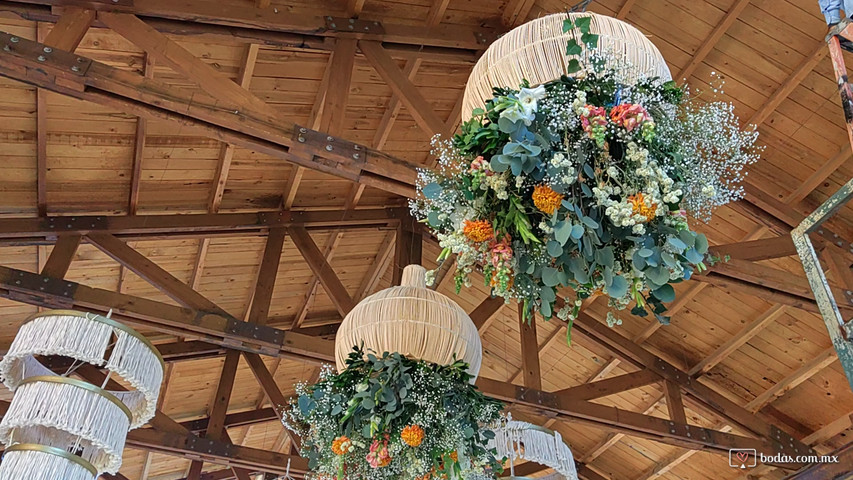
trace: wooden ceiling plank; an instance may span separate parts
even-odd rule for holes
[[[286,412],[289,407],[289,402],[276,383],[273,376],[259,355],[251,353],[244,352],[244,357],[256,379],[273,408],[279,420],[283,422],[286,418]],[[289,430],[284,428],[286,434],[297,450],[300,448],[301,443],[300,439]]]
[[[679,73],[675,78],[677,80],[688,79],[696,69],[715,48],[717,44],[751,0],[737,0],[722,19],[716,26],[697,51],[688,63]]]
[[[523,384],[528,387],[541,390],[542,386],[539,352],[538,338],[536,328],[535,314],[531,313],[529,318],[525,319],[524,304],[519,302],[518,307],[518,321],[520,337],[523,377],[524,377]]]
[[[142,117],[137,117],[136,131],[134,141],[134,149],[131,172],[131,184],[128,207],[128,213],[134,215],[138,213],[138,209],[143,160],[144,158],[144,149],[147,131],[147,120]],[[153,78],[154,74],[154,58],[149,54],[144,52],[143,71],[143,75],[147,78]]]
[[[837,360],[837,356],[834,347],[830,346],[814,358],[806,363],[786,377],[745,405],[746,410],[756,412],[776,399],[807,380]]]
[[[391,89],[400,99],[406,107],[408,112],[425,132],[431,135],[446,133],[445,123],[436,114],[433,108],[416,87],[399,68],[397,64],[379,42],[363,40],[359,42],[359,47],[367,59]]]
[[[64,278],[70,267],[82,238],[80,235],[69,235],[59,237],[50,255],[41,270],[41,275],[59,279]]]
[[[165,270],[154,263],[119,239],[107,233],[91,233],[86,236],[95,246],[112,258],[126,267],[176,301],[190,308],[206,311],[225,313],[219,307]]]
[[[688,374],[694,377],[705,374],[731,355],[735,351],[748,342],[778,318],[785,310],[785,306],[780,304],[774,304],[742,329],[735,335],[698,363],[688,370]]]
[[[830,175],[847,162],[848,162],[853,155],[849,143],[844,143],[836,154],[824,163],[810,176],[799,185],[786,199],[786,203],[794,205],[802,201],[813,191],[825,181]]]
[[[229,98],[219,97],[214,100],[204,100],[154,79],[148,79],[96,62],[89,64],[83,72],[69,73],[56,58],[64,58],[59,51],[43,63],[17,53],[2,51],[0,55],[0,75],[63,94],[118,109],[130,114],[177,122],[187,131],[193,131],[330,174],[406,196],[414,195],[415,166],[405,161],[363,146],[358,147],[365,153],[357,159],[340,151],[350,147],[329,151],[319,132],[305,132],[312,140],[298,143],[295,138],[302,132],[292,123],[254,108],[251,102],[233,103]],[[314,155],[308,157],[291,153],[289,148],[295,143],[309,144]],[[30,76],[25,74],[26,64],[48,75]],[[39,43],[21,39],[21,48],[41,48]],[[248,93],[226,78],[221,77],[230,87]],[[61,86],[51,72],[63,77]],[[338,163],[330,167],[329,158]]]
[[[289,229],[292,240],[313,272],[318,278],[340,314],[344,317],[356,305],[332,268],[326,260],[323,254],[305,229],[300,227],[294,227]]]
[[[376,287],[381,280],[390,263],[391,257],[394,250],[396,233],[395,231],[389,231],[385,236],[376,256],[370,265],[370,267],[354,297],[356,300],[360,301],[371,293]]]
[[[44,40],[45,45],[67,51],[73,52],[79,45],[95,19],[95,11],[72,6],[65,8],[59,19]]]
[[[278,274],[286,233],[285,228],[275,228],[270,230],[262,257],[250,311],[247,321],[257,324],[266,324],[276,280]]]
[[[770,96],[750,118],[747,122],[747,125],[755,125],[757,129],[779,106],[784,100],[788,98],[795,88],[800,85],[807,75],[812,72],[819,62],[822,61],[829,51],[827,44],[824,40],[820,40],[810,55],[808,55]]]
[[[660,377],[652,371],[646,369],[635,372],[625,374],[597,381],[585,383],[577,386],[571,387],[557,391],[556,394],[570,398],[584,400],[591,400],[616,394],[660,382]]]

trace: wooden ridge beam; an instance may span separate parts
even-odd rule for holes
[[[163,238],[182,235],[211,236],[231,235],[238,236],[243,234],[264,235],[272,228],[287,227],[300,227],[308,229],[316,229],[396,227],[405,213],[404,209],[386,209],[343,210],[337,209],[323,210],[239,213],[156,215],[99,216],[7,218],[0,219],[0,239],[19,242],[34,241],[45,242],[58,236],[88,235],[94,233],[107,233],[126,240]]]
[[[726,257],[738,260],[758,261],[763,260],[797,255],[797,253],[790,235],[783,235],[769,238],[745,241],[713,246],[709,249],[711,254],[722,259]]]
[[[14,48],[0,52],[0,75],[62,94],[117,109],[126,113],[151,119],[165,120],[179,124],[182,128],[270,155],[302,166],[409,197],[414,195],[415,166],[367,147],[335,138],[328,140],[326,134],[302,127],[274,116],[237,95],[220,98],[184,91],[154,79],[150,79],[56,49],[42,62],[35,58],[44,48],[43,44],[19,38]],[[10,42],[11,35],[0,32],[0,42]],[[290,150],[294,144],[303,145],[295,151]],[[227,83],[242,91],[236,84],[226,79]]]

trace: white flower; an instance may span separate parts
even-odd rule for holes
[[[501,111],[500,118],[506,118],[513,122],[516,122],[520,120],[524,121],[525,125],[530,126],[536,114],[532,111],[525,111],[519,102],[514,104]]]
[[[521,104],[523,110],[528,114],[536,112],[538,107],[538,101],[544,98],[546,94],[545,87],[541,85],[533,89],[526,88],[522,88],[518,95],[519,101]]]

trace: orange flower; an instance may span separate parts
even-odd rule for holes
[[[418,447],[422,442],[424,438],[424,431],[420,426],[416,425],[409,425],[404,428],[401,433],[401,437],[404,442],[408,445],[412,447]]]
[[[475,220],[477,221],[466,220],[463,229],[463,234],[469,239],[475,242],[484,242],[494,238],[494,232],[491,223],[487,220]]]
[[[452,451],[449,456],[454,462],[458,462],[458,452],[456,451]]]
[[[551,216],[559,207],[563,199],[563,195],[556,192],[547,185],[537,185],[534,189],[532,197],[535,205],[539,210]]]
[[[646,199],[642,193],[637,193],[636,195],[629,196],[628,201],[633,205],[633,213],[641,215],[646,218],[646,221],[651,221],[656,215],[658,206],[655,203],[647,204]]]
[[[353,446],[349,438],[345,436],[339,436],[333,440],[331,449],[334,454],[338,455],[342,455],[347,453],[352,450]]]

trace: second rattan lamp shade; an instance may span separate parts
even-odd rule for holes
[[[560,13],[546,16],[533,20],[514,29],[493,43],[479,60],[472,71],[466,87],[463,103],[463,120],[467,120],[475,108],[482,108],[485,102],[493,97],[492,88],[497,87],[516,88],[526,79],[532,86],[559,79],[566,71],[566,67],[572,57],[566,55],[566,43],[573,35],[582,44],[578,31],[563,32],[563,23],[567,16],[574,18],[591,17],[590,32],[599,35],[599,47],[607,54],[607,58],[632,65],[632,70],[623,72],[626,80],[632,81],[641,76],[654,77],[670,80],[671,74],[661,53],[644,34],[629,24],[611,17],[590,13]]]
[[[378,354],[385,352],[397,352],[407,357],[443,365],[454,363],[454,357],[469,364],[469,372],[476,378],[482,362],[482,348],[478,330],[466,312],[448,297],[425,287],[425,269],[417,265],[408,265],[403,272],[402,285],[383,290],[362,300],[345,318],[336,335],[336,361],[339,372],[345,368],[345,361],[354,347],[363,344],[365,351],[372,351]]]

